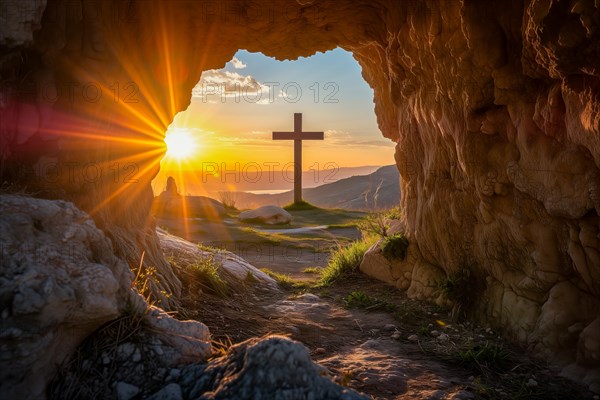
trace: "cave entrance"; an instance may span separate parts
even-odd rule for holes
[[[277,130],[289,130],[290,120],[296,112],[303,112],[305,129],[325,132],[325,142],[306,144],[303,156],[304,187],[309,188],[332,182],[353,175],[372,173],[375,167],[393,163],[393,142],[382,137],[377,124],[373,102],[373,91],[361,77],[361,68],[350,52],[337,48],[330,51],[292,61],[280,61],[262,54],[240,50],[222,69],[204,71],[198,83],[192,90],[190,107],[176,115],[166,134],[167,153],[161,164],[161,171],[152,183],[156,195],[166,187],[167,177],[174,176],[181,194],[201,195],[219,199],[219,192],[250,192],[256,194],[274,194],[293,189],[291,165],[293,158],[292,147],[284,143],[271,141],[271,132]],[[245,209],[253,204],[237,204]]]
[[[263,54],[239,50],[222,69],[204,71],[191,94],[191,102],[186,110],[176,115],[166,134],[167,152],[161,163],[161,170],[153,182],[155,196],[176,191],[183,199],[178,211],[184,218],[183,226],[175,227],[158,216],[158,224],[167,227],[169,231],[194,242],[200,242],[232,251],[258,267],[268,266],[289,274],[326,263],[327,251],[313,251],[308,254],[292,246],[280,246],[267,236],[273,232],[259,227],[245,227],[243,232],[237,232],[232,222],[241,210],[270,205],[284,206],[292,202],[294,148],[288,143],[272,140],[272,131],[289,131],[294,113],[303,113],[303,131],[325,131],[325,141],[305,143],[303,150],[303,186],[306,200],[324,208],[338,208],[353,201],[355,209],[363,190],[352,199],[343,198],[348,190],[336,189],[338,200],[328,192],[328,198],[318,199],[310,196],[311,189],[357,175],[369,175],[384,165],[393,164],[394,142],[381,136],[374,113],[373,90],[363,79],[360,66],[349,51],[336,49],[291,61],[279,61]],[[309,228],[338,222],[323,217],[323,222],[308,220]],[[194,227],[197,218],[203,219],[201,230]],[[215,200],[226,206],[224,216],[220,207]],[[224,218],[230,225],[212,221]],[[292,222],[290,229],[304,228]],[[373,182],[372,193],[376,191],[378,182]],[[350,214],[340,219],[352,219]]]

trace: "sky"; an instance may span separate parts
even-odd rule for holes
[[[394,143],[383,137],[376,123],[372,90],[361,76],[361,68],[349,52],[338,49],[291,61],[279,61],[261,54],[239,50],[223,69],[205,71],[193,91],[190,107],[176,116],[166,135],[169,150],[161,165],[161,170],[203,170],[208,173],[213,170],[242,168],[247,164],[280,170],[293,160],[293,141],[272,141],[272,131],[293,131],[293,113],[303,113],[303,131],[325,131],[325,141],[303,141],[303,170],[374,165],[388,165],[393,163]]]

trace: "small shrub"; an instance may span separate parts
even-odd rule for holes
[[[385,218],[391,220],[398,220],[402,219],[403,214],[402,210],[400,206],[396,206],[391,208],[385,212]]]
[[[238,209],[235,206],[237,200],[237,196],[236,193],[229,191],[224,191],[218,193],[220,201],[223,205],[225,209],[234,211]]]
[[[220,276],[218,272],[219,267],[215,261],[212,255],[208,257],[200,259],[195,263],[189,266],[189,269],[192,274],[195,281],[204,289],[211,293],[221,297],[226,297],[228,289],[227,284]]]
[[[383,255],[388,259],[396,259],[403,260],[406,256],[407,249],[409,244],[408,239],[401,233],[396,233],[383,239],[380,245]]]
[[[365,253],[375,240],[372,238],[368,237],[361,240],[353,242],[348,246],[344,247],[340,246],[333,252],[327,266],[321,271],[321,278],[318,285],[322,287],[331,285],[332,283],[349,275],[357,271]]]
[[[359,223],[359,228],[364,232],[381,237],[386,237],[388,233],[390,227],[384,213],[380,212],[376,212],[370,214]]]

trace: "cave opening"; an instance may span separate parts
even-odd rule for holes
[[[174,117],[165,134],[167,151],[161,162],[161,169],[152,183],[154,195],[164,191],[168,176],[173,177],[181,194],[206,196],[218,199],[220,192],[247,192],[257,194],[277,194],[291,189],[293,185],[291,146],[272,141],[271,131],[287,129],[293,113],[304,112],[305,127],[318,131],[325,131],[325,141],[306,146],[303,157],[303,167],[308,179],[303,179],[303,187],[310,188],[349,177],[350,169],[355,172],[370,173],[380,166],[393,163],[394,143],[382,137],[374,112],[373,91],[361,75],[361,68],[350,52],[337,48],[333,50],[294,60],[279,61],[262,53],[239,50],[223,68],[204,71],[192,91],[189,106]]]
[[[393,165],[394,142],[381,136],[374,110],[374,92],[361,75],[362,69],[350,52],[339,48],[294,60],[281,61],[262,53],[239,50],[222,68],[205,70],[192,90],[189,106],[174,117],[165,134],[166,152],[160,163],[160,170],[151,184],[156,197],[154,210],[158,225],[191,241],[229,250],[255,265],[261,267],[291,263],[285,270],[289,272],[297,263],[324,262],[323,257],[297,249],[265,248],[264,242],[241,246],[228,218],[242,211],[268,205],[285,206],[291,202],[294,179],[293,145],[272,140],[272,131],[289,130],[294,113],[304,113],[304,130],[324,132],[325,141],[304,145],[302,183],[303,189],[308,189],[308,200],[318,206],[329,207],[336,205],[331,198],[322,199],[309,190],[358,175],[368,176],[386,165],[395,172],[374,179],[354,202],[353,207],[366,210],[377,207],[376,192],[383,182],[393,181],[392,186],[398,186],[397,170]],[[193,226],[201,219],[210,226],[200,232]],[[397,205],[399,197],[395,190],[388,200]],[[224,218],[229,223],[228,227],[213,222]],[[179,223],[174,222],[173,216],[181,217]],[[223,205],[227,212],[220,212]]]

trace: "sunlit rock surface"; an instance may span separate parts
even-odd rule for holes
[[[267,205],[251,210],[247,210],[242,212],[238,215],[238,219],[243,222],[256,222],[271,225],[289,224],[292,220],[292,215],[284,209],[278,206],[272,205]]]
[[[135,266],[142,251],[164,279],[164,290],[176,293],[180,289],[158,247],[154,224],[149,217],[152,198],[150,183],[164,148],[161,138],[176,112],[185,108],[202,71],[223,66],[241,48],[283,59],[309,55],[339,46],[352,52],[363,68],[363,77],[375,90],[375,109],[382,134],[398,142],[395,161],[400,172],[405,228],[413,250],[399,270],[425,282],[432,281],[431,271],[455,272],[467,267],[481,283],[480,317],[553,360],[569,366],[568,373],[592,385],[600,365],[595,353],[599,337],[596,329],[600,306],[600,244],[598,235],[600,140],[600,15],[597,1],[385,1],[243,1],[220,2],[172,1],[160,3],[149,1],[54,1],[44,7],[43,2],[26,1],[31,7],[12,7],[21,0],[4,1],[2,5],[18,12],[13,24],[2,25],[0,71],[2,91],[2,180],[35,187],[44,196],[70,199],[89,213],[114,241],[117,252]],[[69,97],[69,84],[77,90]]]
[[[215,265],[221,278],[233,287],[238,287],[246,281],[247,281],[249,276],[262,289],[273,291],[277,291],[278,287],[277,282],[271,277],[242,258],[228,251],[220,249],[209,250],[200,248],[199,246],[177,236],[172,235],[159,228],[157,232],[164,254],[175,262],[177,268],[186,269],[202,260],[210,259]]]

